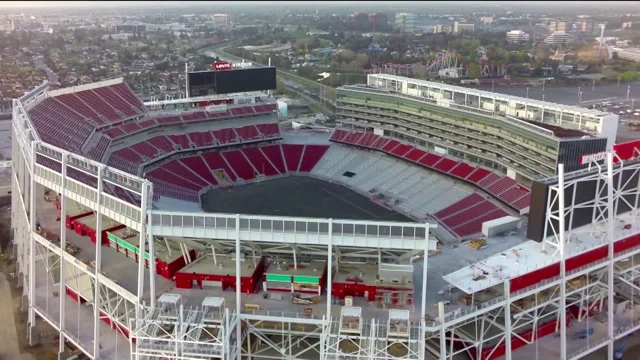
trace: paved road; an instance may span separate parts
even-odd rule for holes
[[[35,59],[33,60],[35,67],[42,69],[43,70],[44,70],[48,78],[48,81],[53,84],[58,83],[58,76],[46,65],[45,65],[43,61],[39,59]]]
[[[7,120],[0,119],[0,154],[6,159],[11,158],[12,149],[11,134],[12,130],[11,117]]]

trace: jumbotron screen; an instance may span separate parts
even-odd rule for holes
[[[196,97],[210,95],[246,92],[270,90],[276,89],[276,71],[275,67],[264,67],[260,68],[253,68],[233,70],[204,71],[188,73],[189,96]]]

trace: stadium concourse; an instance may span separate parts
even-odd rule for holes
[[[551,177],[524,182],[511,171],[503,172],[438,149],[395,137],[392,132],[345,125],[324,133],[282,129],[275,99],[261,92],[208,96],[145,106],[120,79],[52,91],[46,83],[14,101],[12,205],[18,273],[32,330],[38,316],[60,332],[61,359],[68,345],[95,359],[365,359],[492,359],[517,353],[520,358],[580,358],[636,330],[636,280],[638,177],[635,144],[613,149],[621,161],[599,154],[572,165],[584,169],[564,175],[562,167]],[[529,121],[524,128],[558,149],[563,141]],[[477,112],[474,121],[485,117],[517,127],[518,121]],[[447,115],[468,116],[449,104]],[[575,187],[581,196],[572,195],[569,187]],[[558,331],[561,338],[544,337]],[[395,95],[387,90],[379,97]]]

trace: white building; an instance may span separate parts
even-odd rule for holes
[[[214,14],[213,19],[215,28],[223,31],[227,31],[230,27],[230,18],[228,14]]]
[[[544,42],[548,44],[558,45],[563,44],[569,41],[571,37],[570,34],[567,33],[563,31],[558,31],[554,32],[545,39]]]
[[[438,76],[445,78],[456,79],[463,77],[463,69],[459,68],[449,68],[445,69],[439,70]]]
[[[640,62],[640,49],[622,49],[622,50],[618,52],[618,57],[621,59],[628,60],[636,62]]]
[[[403,32],[415,32],[416,28],[416,15],[412,13],[397,13],[395,19],[395,26]]]
[[[454,28],[453,30],[454,34],[457,34],[465,32],[473,32],[475,28],[474,24],[472,24],[460,23],[456,21],[454,24]]]
[[[521,30],[514,30],[507,32],[506,37],[506,38],[509,43],[524,43],[528,42],[530,38],[528,34]]]
[[[452,25],[448,24],[444,25],[442,24],[438,24],[433,27],[433,33],[439,34],[440,33],[446,33],[448,34],[452,32],[454,30],[453,29]]]

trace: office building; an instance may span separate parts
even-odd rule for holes
[[[563,31],[556,31],[547,37],[544,41],[545,43],[553,45],[559,45],[564,44],[570,40],[571,38],[570,34],[567,33]]]
[[[553,20],[548,23],[547,30],[552,33],[558,31],[563,32],[567,32],[569,29],[569,22],[565,21],[555,20]]]
[[[415,32],[416,28],[416,15],[412,13],[397,13],[395,17],[395,24],[396,28],[403,32]]]
[[[506,39],[507,37],[507,42],[514,44],[521,43],[525,43],[529,41],[530,37],[528,34],[521,30],[514,30],[507,32]]]
[[[215,29],[225,31],[229,30],[230,26],[230,19],[228,14],[215,14],[214,17],[214,21]]]
[[[453,30],[454,34],[457,34],[465,32],[473,32],[475,27],[474,28],[474,24],[470,24],[464,23],[455,22],[454,25]]]

